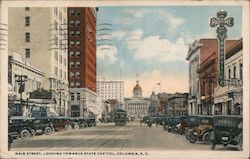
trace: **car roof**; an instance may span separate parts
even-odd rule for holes
[[[36,118],[32,117],[18,116],[11,116],[10,119],[13,120],[33,120]]]

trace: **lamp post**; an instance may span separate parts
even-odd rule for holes
[[[19,84],[19,88],[20,98],[20,104],[19,109],[20,107],[19,112],[20,110],[20,115],[23,115],[23,111],[22,100],[22,94],[25,90],[25,83],[27,80],[27,76],[25,75],[15,75],[16,82]]]
[[[210,19],[210,26],[213,27],[219,26],[217,28],[217,37],[219,40],[219,48],[220,52],[219,61],[220,59],[219,66],[219,71],[220,75],[218,83],[219,83],[219,85],[223,87],[224,85],[224,78],[225,80],[224,73],[224,67],[225,69],[224,63],[225,59],[224,46],[224,42],[227,36],[227,31],[226,26],[231,27],[234,25],[234,18],[232,17],[225,18],[227,17],[227,12],[225,11],[220,11],[216,13],[218,18],[214,17]]]

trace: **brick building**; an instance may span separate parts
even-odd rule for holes
[[[68,10],[68,72],[70,99],[70,109],[69,113],[72,116],[86,116],[90,113],[97,114],[96,101],[97,96],[96,91],[96,12],[95,8],[69,7]]]

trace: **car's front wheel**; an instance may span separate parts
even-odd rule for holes
[[[72,126],[70,125],[65,125],[64,130],[68,131],[66,130],[72,130]]]
[[[203,134],[203,141],[205,144],[209,144],[210,140],[210,136],[209,132],[207,132]]]
[[[210,146],[211,144],[211,149],[214,150],[216,145],[212,142],[211,142]]]
[[[45,130],[44,130],[46,135],[48,135],[52,133],[53,132],[52,128],[48,127],[46,127]]]
[[[20,134],[20,137],[23,139],[29,137],[30,135],[29,131],[25,129],[26,130],[22,130]]]
[[[75,124],[74,127],[74,129],[79,129],[79,125],[77,124]]]
[[[33,129],[31,129],[30,132],[31,137],[35,136],[36,135],[36,131]]]

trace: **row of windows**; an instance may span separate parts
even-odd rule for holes
[[[71,20],[70,23],[70,24],[71,27],[78,26],[76,27],[80,26],[80,20],[75,20],[77,21]]]
[[[75,51],[77,52],[71,51],[70,52],[70,56],[71,58],[76,57],[80,57],[80,51]]]
[[[59,61],[61,65],[62,63],[62,59],[65,59],[63,60],[64,62],[64,66],[66,67],[67,66],[67,62],[66,58],[63,58],[62,55],[59,55]],[[55,60],[58,61],[58,53],[59,52],[55,51],[54,56]]]
[[[70,31],[70,36],[73,37],[73,36],[80,37],[81,33],[80,31]]]
[[[75,68],[73,67],[80,68],[81,63],[78,61],[76,62],[70,62],[70,68]]]
[[[73,87],[80,88],[80,82],[70,82],[70,87],[72,88]]]
[[[79,16],[80,14],[80,10],[72,10],[74,9],[70,10],[70,16]]]
[[[75,99],[75,94],[76,94],[76,100],[80,100],[80,93],[75,93],[70,93],[71,101],[74,101]]]
[[[70,47],[75,47],[73,46],[79,47],[80,45],[80,41],[70,41],[69,43]]]
[[[77,72],[73,73],[75,72],[70,72],[70,78],[77,77],[75,78],[80,78],[80,72]]]
[[[233,78],[237,78],[237,74],[236,76],[237,72],[237,67],[235,64],[233,67],[233,76],[231,76],[232,72],[231,74],[231,68],[228,68],[228,79]],[[243,78],[243,65],[241,62],[239,65],[239,70],[240,68],[239,72],[240,70],[239,75],[239,79],[242,80]]]
[[[67,77],[66,72],[64,71],[64,74],[63,73],[62,69],[58,69],[58,67],[57,66],[54,67],[54,73],[56,77],[64,78],[65,81]],[[58,74],[58,71],[59,71],[59,74]],[[64,76],[63,76],[64,75]]]

